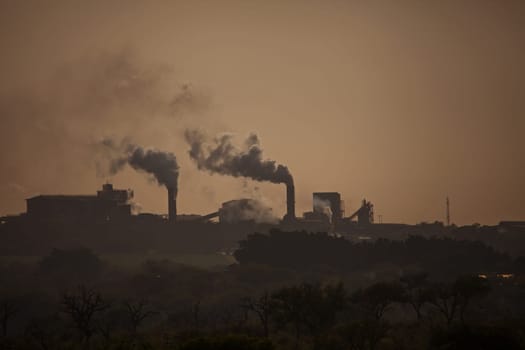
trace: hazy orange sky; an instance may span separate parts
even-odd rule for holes
[[[181,169],[178,201],[179,213],[207,213],[216,210],[223,201],[241,197],[259,197],[270,203],[279,216],[285,211],[285,186],[247,181],[199,172],[188,156],[183,134],[187,127],[199,127],[211,133],[234,132],[240,141],[251,132],[258,133],[266,156],[288,166],[295,178],[298,214],[310,209],[312,191],[339,191],[345,200],[347,214],[356,209],[364,196],[373,203],[385,222],[444,221],[446,195],[450,196],[452,221],[458,224],[479,223],[492,224],[502,220],[525,220],[525,1],[262,1],[0,1],[0,215],[24,212],[26,199],[36,194],[92,194],[108,179],[118,187],[134,189],[136,198],[146,212],[166,213],[166,191],[130,169],[112,178],[96,173],[99,157],[93,144],[105,137],[129,138],[140,144],[176,153]]]

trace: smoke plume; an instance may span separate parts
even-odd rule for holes
[[[276,162],[276,161],[264,159],[263,154],[257,134],[252,134],[245,140],[243,149],[237,148],[232,141],[232,135],[226,134],[215,138],[211,140],[202,132],[194,129],[185,131],[185,138],[190,147],[189,155],[196,164],[199,169],[219,174],[237,177],[245,177],[259,181],[268,181],[274,183],[283,183],[289,185],[293,185],[293,178],[287,167]]]
[[[330,222],[332,222],[333,216],[333,214],[331,208],[331,202],[327,200],[319,199],[321,198],[314,197],[313,202],[314,212],[321,213],[327,216]]]
[[[111,157],[109,167],[109,171],[111,175],[118,173],[127,164],[137,171],[141,171],[146,173],[152,175],[156,182],[160,185],[173,189],[175,195],[177,194],[178,186],[179,168],[176,157],[173,153],[152,149],[146,149],[140,146],[124,141],[119,145],[111,139],[102,140],[102,145],[110,151]]]
[[[257,223],[269,223],[274,224],[279,221],[277,217],[273,215],[272,209],[260,201],[253,199],[237,199],[239,200],[234,200],[224,203],[220,211],[220,215],[221,221],[229,223],[236,223],[242,221],[253,221]]]
[[[0,83],[0,114],[2,122],[0,129],[0,157],[4,171],[0,171],[0,213],[17,212],[26,208],[23,198],[45,192],[72,192],[93,187],[93,152],[97,150],[99,140],[107,135],[109,130],[117,136],[128,135],[135,139],[150,140],[160,137],[166,139],[196,123],[202,123],[211,102],[211,92],[204,88],[178,79],[174,66],[148,59],[132,48],[105,52],[97,51],[52,63],[45,69],[46,73],[33,77],[32,73],[18,72],[25,80],[23,84]],[[10,183],[17,183],[27,188],[27,193],[22,193],[16,187],[1,186]],[[60,168],[60,176],[56,175]]]

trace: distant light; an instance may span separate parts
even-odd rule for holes
[[[487,275],[483,274],[479,274],[478,277],[482,279],[487,279]]]
[[[506,273],[508,274],[502,273],[504,274],[497,274],[497,277],[500,278],[505,279],[509,279],[514,277],[514,274]]]

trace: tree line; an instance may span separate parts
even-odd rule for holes
[[[192,306],[193,320],[179,329],[168,321],[157,318],[162,312],[146,300],[120,300],[106,297],[94,288],[83,285],[59,294],[57,308],[47,318],[30,320],[22,334],[11,337],[7,329],[24,305],[8,299],[0,300],[1,341],[2,349],[170,349],[188,350],[193,349],[345,349],[362,350],[412,348],[410,342],[416,339],[421,343],[419,348],[456,349],[466,339],[470,339],[463,349],[488,349],[497,342],[518,349],[524,340],[519,334],[523,329],[507,328],[503,332],[492,326],[480,331],[487,320],[481,320],[474,314],[469,318],[470,311],[475,310],[491,291],[491,284],[487,278],[471,275],[461,276],[449,282],[431,281],[424,272],[389,281],[382,281],[350,292],[342,282],[334,283],[304,282],[241,298],[236,302],[236,314],[232,317],[225,309],[220,327],[212,327],[204,321],[210,316],[200,310],[200,301]],[[480,348],[474,338],[490,335],[485,344]],[[405,337],[410,330],[420,332],[414,339]],[[149,325],[148,320],[157,320]]]
[[[508,271],[514,268],[515,261],[509,255],[497,251],[493,248],[477,241],[463,241],[450,238],[427,238],[420,236],[411,236],[405,240],[397,241],[385,239],[378,239],[372,242],[353,242],[342,237],[338,237],[324,233],[311,234],[306,232],[285,232],[278,230],[273,230],[268,234],[253,233],[239,243],[239,248],[233,253],[239,264],[261,264],[279,267],[287,267],[301,270],[315,268],[321,266],[329,266],[340,271],[352,271],[368,268],[387,263],[403,267],[415,267],[441,277],[454,276],[458,274],[481,272],[493,272]]]

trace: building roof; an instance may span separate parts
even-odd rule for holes
[[[340,193],[338,192],[313,192],[313,196],[340,196]]]
[[[69,201],[73,200],[78,201],[83,201],[98,200],[99,198],[95,195],[40,195],[25,199],[28,201],[31,200],[56,200]]]

